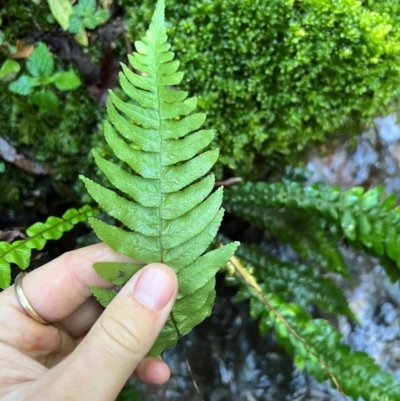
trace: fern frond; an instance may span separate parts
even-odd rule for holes
[[[236,253],[236,257],[244,261],[246,265],[252,268],[254,277],[257,277],[259,283],[263,285],[267,293],[273,292],[279,293],[282,298],[286,300],[292,300],[302,307],[306,308],[311,305],[317,306],[324,310],[334,314],[345,315],[355,320],[354,313],[350,310],[345,294],[333,281],[328,278],[320,277],[320,272],[316,269],[311,268],[302,264],[295,263],[283,262],[272,257],[264,252],[257,245],[244,245],[243,243]]]
[[[234,203],[227,201],[225,204],[227,211],[237,215],[255,224],[264,229],[269,233],[282,242],[290,244],[302,259],[308,264],[323,268],[330,271],[336,272],[347,278],[351,278],[343,257],[336,245],[338,238],[334,238],[324,227],[324,221],[317,216],[303,213],[305,212],[275,206],[241,203]]]
[[[296,304],[285,302],[276,294],[268,293],[268,289],[264,284],[259,285],[254,276],[240,266],[235,266],[238,275],[242,281],[242,289],[238,294],[239,299],[250,299],[251,314],[255,318],[260,320],[259,326],[261,334],[265,334],[272,329],[278,342],[295,357],[295,362],[299,369],[305,369],[319,381],[330,380],[333,387],[337,388],[342,395],[346,394],[356,400],[360,397],[369,401],[397,401],[400,397],[400,387],[398,381],[388,373],[382,372],[380,368],[369,355],[363,352],[352,351],[350,347],[342,344],[342,336],[331,327],[327,321],[320,319],[313,319],[308,312]]]
[[[383,198],[383,188],[379,186],[366,192],[362,187],[355,187],[343,192],[336,187],[303,186],[297,183],[284,184],[276,183],[270,184],[260,182],[256,184],[249,183],[232,187],[227,192],[226,209],[244,210],[242,216],[247,214],[254,205],[286,207],[291,210],[301,210],[307,213],[307,216],[319,216],[335,227],[355,249],[362,249],[371,255],[379,258],[380,262],[390,277],[394,281],[400,278],[400,249],[398,245],[400,240],[400,207],[396,207],[396,198],[393,194]]]
[[[237,247],[236,243],[204,254],[217,232],[223,216],[222,201],[222,189],[213,192],[214,178],[212,174],[205,177],[218,158],[218,150],[204,150],[212,141],[215,133],[211,130],[198,130],[206,119],[203,114],[194,112],[197,102],[197,98],[187,98],[188,94],[175,88],[182,80],[183,74],[178,72],[179,62],[175,60],[168,43],[164,19],[164,1],[158,1],[147,36],[134,44],[138,53],[128,56],[131,66],[141,73],[135,73],[123,64],[120,79],[121,86],[129,101],[125,102],[111,91],[108,103],[108,120],[104,125],[105,138],[115,155],[129,167],[128,171],[104,159],[95,151],[94,156],[98,166],[118,192],[103,187],[87,178],[82,178],[90,194],[106,212],[121,222],[129,231],[108,225],[98,219],[91,219],[91,224],[98,237],[116,251],[143,263],[162,262],[172,267],[177,274],[179,282],[179,292],[172,314],[151,351],[150,355],[158,355],[165,349],[175,344],[179,336],[187,333],[210,314],[215,295],[214,288],[215,273],[225,264]],[[112,272],[113,266],[95,266],[99,274],[117,284]],[[105,306],[113,296],[103,297],[104,292],[96,289],[96,296]],[[127,280],[133,270],[124,276]]]
[[[24,270],[30,265],[31,249],[42,250],[48,240],[57,240],[66,232],[71,230],[75,225],[86,220],[91,216],[98,212],[87,204],[78,210],[73,208],[67,210],[61,218],[53,216],[48,217],[44,223],[40,222],[35,223],[26,230],[27,238],[9,243],[4,241],[0,242],[0,288],[4,289],[10,285],[11,281],[11,271],[10,264],[14,263],[20,268]]]

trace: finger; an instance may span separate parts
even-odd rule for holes
[[[133,277],[120,291],[73,353],[55,367],[40,381],[36,385],[44,387],[51,392],[53,388],[63,388],[74,382],[75,393],[71,399],[95,399],[99,401],[115,399],[121,389],[131,374],[147,354],[166,321],[172,308],[177,292],[177,279],[172,270],[163,264],[151,264],[136,273]]]
[[[69,316],[61,321],[60,323],[56,323],[57,327],[62,329],[73,338],[75,339],[79,337],[83,334],[89,331],[89,330],[97,320],[103,312],[104,308],[100,305],[94,297],[91,297],[84,302],[78,309]]]
[[[159,385],[166,383],[170,377],[170,370],[168,366],[161,358],[157,357],[156,358],[148,357],[140,362],[136,370],[137,376],[144,382],[148,384]]]
[[[50,322],[59,322],[71,315],[77,309],[92,295],[90,290],[90,286],[101,286],[105,288],[110,288],[114,285],[107,282],[98,276],[93,267],[93,262],[110,261],[133,262],[130,258],[116,253],[103,243],[79,249],[65,254],[28,274],[23,280],[24,292],[27,298],[37,313],[44,319]],[[0,298],[7,297],[7,301],[11,303],[19,311],[25,313],[15,296],[14,285],[2,293]]]

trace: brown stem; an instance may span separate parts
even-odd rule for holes
[[[336,378],[326,365],[325,363],[316,353],[300,336],[292,327],[290,324],[281,314],[270,302],[265,296],[262,290],[254,278],[248,274],[241,264],[237,258],[233,256],[230,261],[235,268],[236,272],[240,275],[247,285],[254,290],[260,300],[275,316],[286,328],[297,340],[303,344],[307,351],[314,355],[317,359],[321,366],[329,376],[339,392],[344,401],[348,400],[337,379]]]

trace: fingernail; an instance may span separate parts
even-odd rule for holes
[[[163,309],[170,299],[173,293],[173,289],[171,280],[167,273],[158,268],[148,268],[139,278],[134,288],[134,296],[143,306],[156,311]]]

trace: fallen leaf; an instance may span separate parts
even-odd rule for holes
[[[43,167],[36,163],[28,159],[24,156],[17,153],[16,149],[9,144],[6,140],[0,137],[0,155],[4,160],[13,164],[18,167],[36,175],[43,175],[48,173]]]
[[[5,241],[10,243],[14,241],[17,238],[24,238],[26,237],[24,233],[18,228],[10,228],[12,229],[0,230],[0,241]]]
[[[215,187],[221,187],[219,186],[229,187],[240,183],[244,180],[240,177],[231,177],[226,180],[222,181],[217,181],[214,186]]]
[[[25,45],[22,41],[18,40],[17,39],[16,48],[16,52],[10,55],[11,60],[12,59],[20,59],[29,58],[31,54],[32,54],[34,50],[34,46],[32,45]]]

